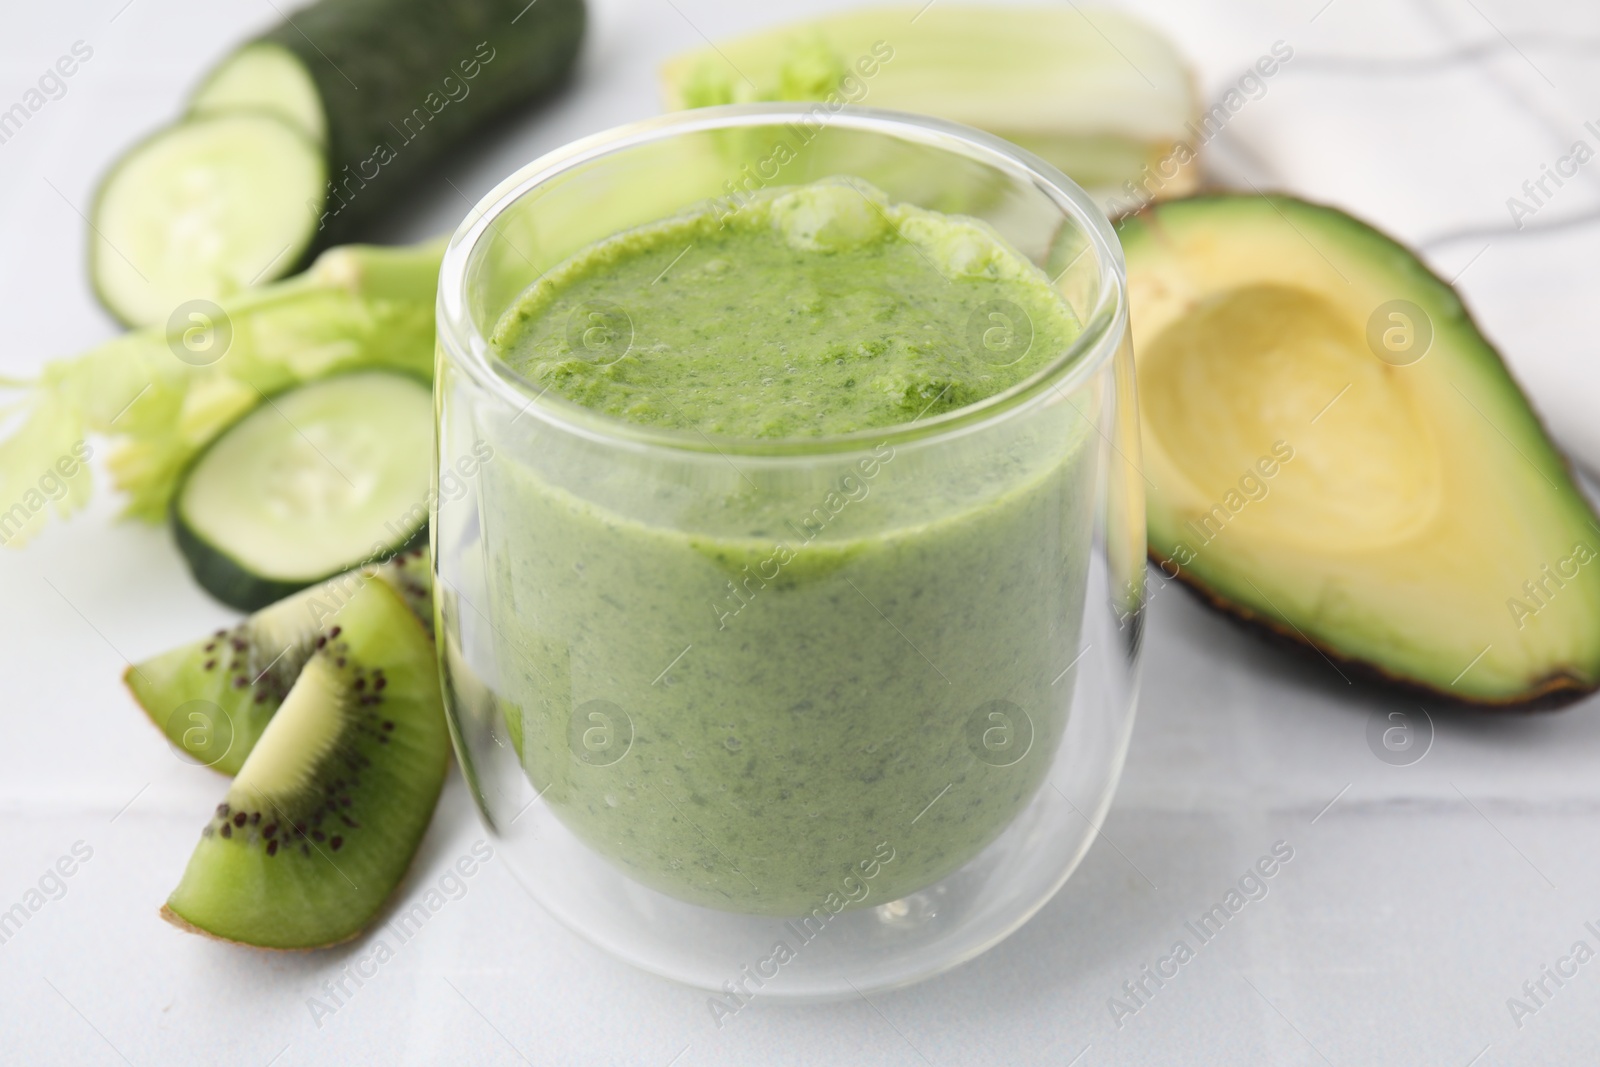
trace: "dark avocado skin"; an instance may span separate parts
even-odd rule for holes
[[[1195,598],[1247,632],[1273,646],[1284,649],[1311,662],[1331,662],[1347,674],[1400,694],[1464,710],[1516,713],[1557,711],[1591,696],[1597,689],[1563,672],[1540,680],[1525,695],[1506,702],[1476,701],[1393,673],[1366,661],[1346,656],[1337,650],[1312,640],[1289,625],[1225,598],[1152,548],[1147,555],[1165,577],[1177,580]]]
[[[1311,639],[1288,623],[1227,599],[1153,547],[1146,554],[1164,576],[1177,580],[1203,604],[1269,644],[1310,659],[1331,662],[1347,674],[1396,693],[1463,710],[1511,713],[1558,711],[1579,702],[1600,690],[1600,682],[1591,684],[1562,671],[1537,680],[1518,696],[1504,701],[1474,700],[1393,672]],[[1409,249],[1402,241],[1385,231],[1334,206],[1278,192],[1242,194],[1209,189],[1192,196],[1148,204],[1138,210],[1124,213],[1112,219],[1114,228],[1135,217],[1152,228],[1160,228],[1159,208],[1166,203],[1223,203],[1243,197],[1294,200],[1349,219],[1353,225],[1373,231],[1399,247]],[[1504,367],[1510,385],[1533,416],[1547,441],[1554,441],[1520,383],[1515,380],[1498,349],[1491,345],[1470,308],[1463,300],[1460,313]],[[1446,288],[1455,288],[1413,254],[1417,267]],[[1560,455],[1570,483],[1581,493],[1569,456]]]

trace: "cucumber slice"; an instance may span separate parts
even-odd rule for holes
[[[216,301],[259,281],[282,275],[304,261],[317,235],[327,179],[322,150],[300,130],[270,115],[238,113],[185,122],[156,133],[125,155],[101,186],[91,216],[90,275],[102,303],[126,325],[164,323],[183,303],[198,299]]]
[[[367,222],[380,217],[408,192],[411,181],[499,116],[554,88],[572,67],[586,23],[585,0],[319,0],[224,58],[191,97],[191,121],[141,146],[107,178],[97,214],[93,279],[106,308],[130,326],[165,322],[181,303],[196,298],[214,299],[242,285],[275,280],[304,266],[317,251],[361,238]],[[214,145],[206,124],[248,116],[255,129],[277,129],[251,150]],[[286,149],[281,129],[261,125],[271,119],[300,134],[306,142]],[[308,144],[320,169],[308,177],[304,170]]]
[[[129,666],[122,678],[139,705],[183,757],[229,775],[237,773],[314,651],[316,639],[338,609],[359,594],[371,578],[382,582],[399,595],[430,636],[433,632],[432,575],[426,550],[419,548],[399,554],[381,564],[335,577],[255,612],[235,625]]]
[[[293,52],[276,43],[263,41],[245,46],[224,60],[202,83],[191,97],[190,116],[195,117],[242,111],[260,111],[270,113],[300,130],[320,145],[327,140],[327,121],[316,85],[308,71]]]
[[[187,473],[174,498],[172,520],[176,539],[197,581],[222,602],[253,611],[312,584],[419,543],[426,533],[433,453],[431,387],[415,378],[381,371],[365,371],[323,379],[268,399],[223,433],[201,454]]]

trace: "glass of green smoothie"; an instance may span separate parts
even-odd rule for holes
[[[1005,938],[1048,901],[1087,851],[1111,799],[1132,725],[1145,593],[1143,500],[1122,256],[1108,222],[1084,192],[1044,161],[998,138],[932,118],[824,105],[757,104],[683,112],[586,138],[531,163],[487,195],[456,232],[444,260],[438,301],[438,491],[433,523],[438,648],[460,764],[505,862],[532,897],[573,930],[635,965],[708,990],[707,1010],[720,1028],[754,999],[822,999],[906,984],[949,968]]]

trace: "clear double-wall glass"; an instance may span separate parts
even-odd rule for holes
[[[1106,219],[1080,189],[1044,162],[999,139],[939,120],[866,110],[757,104],[675,114],[584,139],[528,165],[485,198],[451,240],[439,290],[438,422],[439,501],[433,523],[438,639],[447,701],[461,766],[504,860],[541,905],[582,936],[642,968],[711,990],[719,1019],[751,999],[820,999],[911,983],[971,958],[1018,928],[1064,883],[1091,843],[1110,803],[1132,725],[1144,597],[1143,502],[1122,258]],[[500,314],[536,278],[590,243],[709,201],[731,209],[759,191],[834,176],[864,179],[897,201],[981,219],[1049,274],[1083,329],[1028,380],[980,403],[886,429],[810,439],[737,439],[631,424],[580,407],[519,377],[486,343]],[[574,354],[606,362],[650,357],[625,308],[599,304],[576,312],[567,332]],[[990,309],[969,328],[969,343],[998,350],[1036,342],[1009,308]]]

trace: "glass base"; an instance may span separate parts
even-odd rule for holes
[[[909,985],[950,969],[978,955],[1016,930],[1054,895],[1086,853],[1095,831],[1088,821],[1048,786],[1012,826],[968,865],[934,885],[895,901],[858,905],[833,915],[821,905],[811,914],[784,919],[734,914],[687,904],[640,885],[591,852],[547,811],[530,809],[516,824],[537,846],[532,855],[518,844],[519,831],[502,840],[503,856],[525,886],[558,920],[607,952],[646,971],[711,992],[722,1008],[711,1009],[720,1021],[750,1001],[803,1003],[839,1000]],[[563,885],[537,892],[535,871],[552,864],[564,872]]]
[[[954,874],[900,899],[874,901],[870,881],[863,883],[867,895],[833,913],[822,900],[811,913],[784,918],[743,914],[689,904],[640,884],[579,839],[533,791],[508,742],[479,735],[467,748],[481,756],[471,767],[475,793],[501,856],[523,888],[565,926],[614,956],[643,970],[710,993],[706,1007],[720,1023],[753,1001],[799,1003],[835,1001],[903,987],[940,974],[982,953],[1018,929],[1056,894],[1088,851],[1111,803],[1123,757],[1131,732],[1136,689],[1104,683],[1119,673],[1086,668],[1073,696],[1074,706],[1121,712],[1072,715],[1047,782],[1002,834]],[[446,693],[458,729],[493,720],[474,713],[457,665],[447,665]],[[1125,655],[1127,644],[1108,640],[1102,654]],[[1092,644],[1083,657],[1087,668],[1098,650]]]

